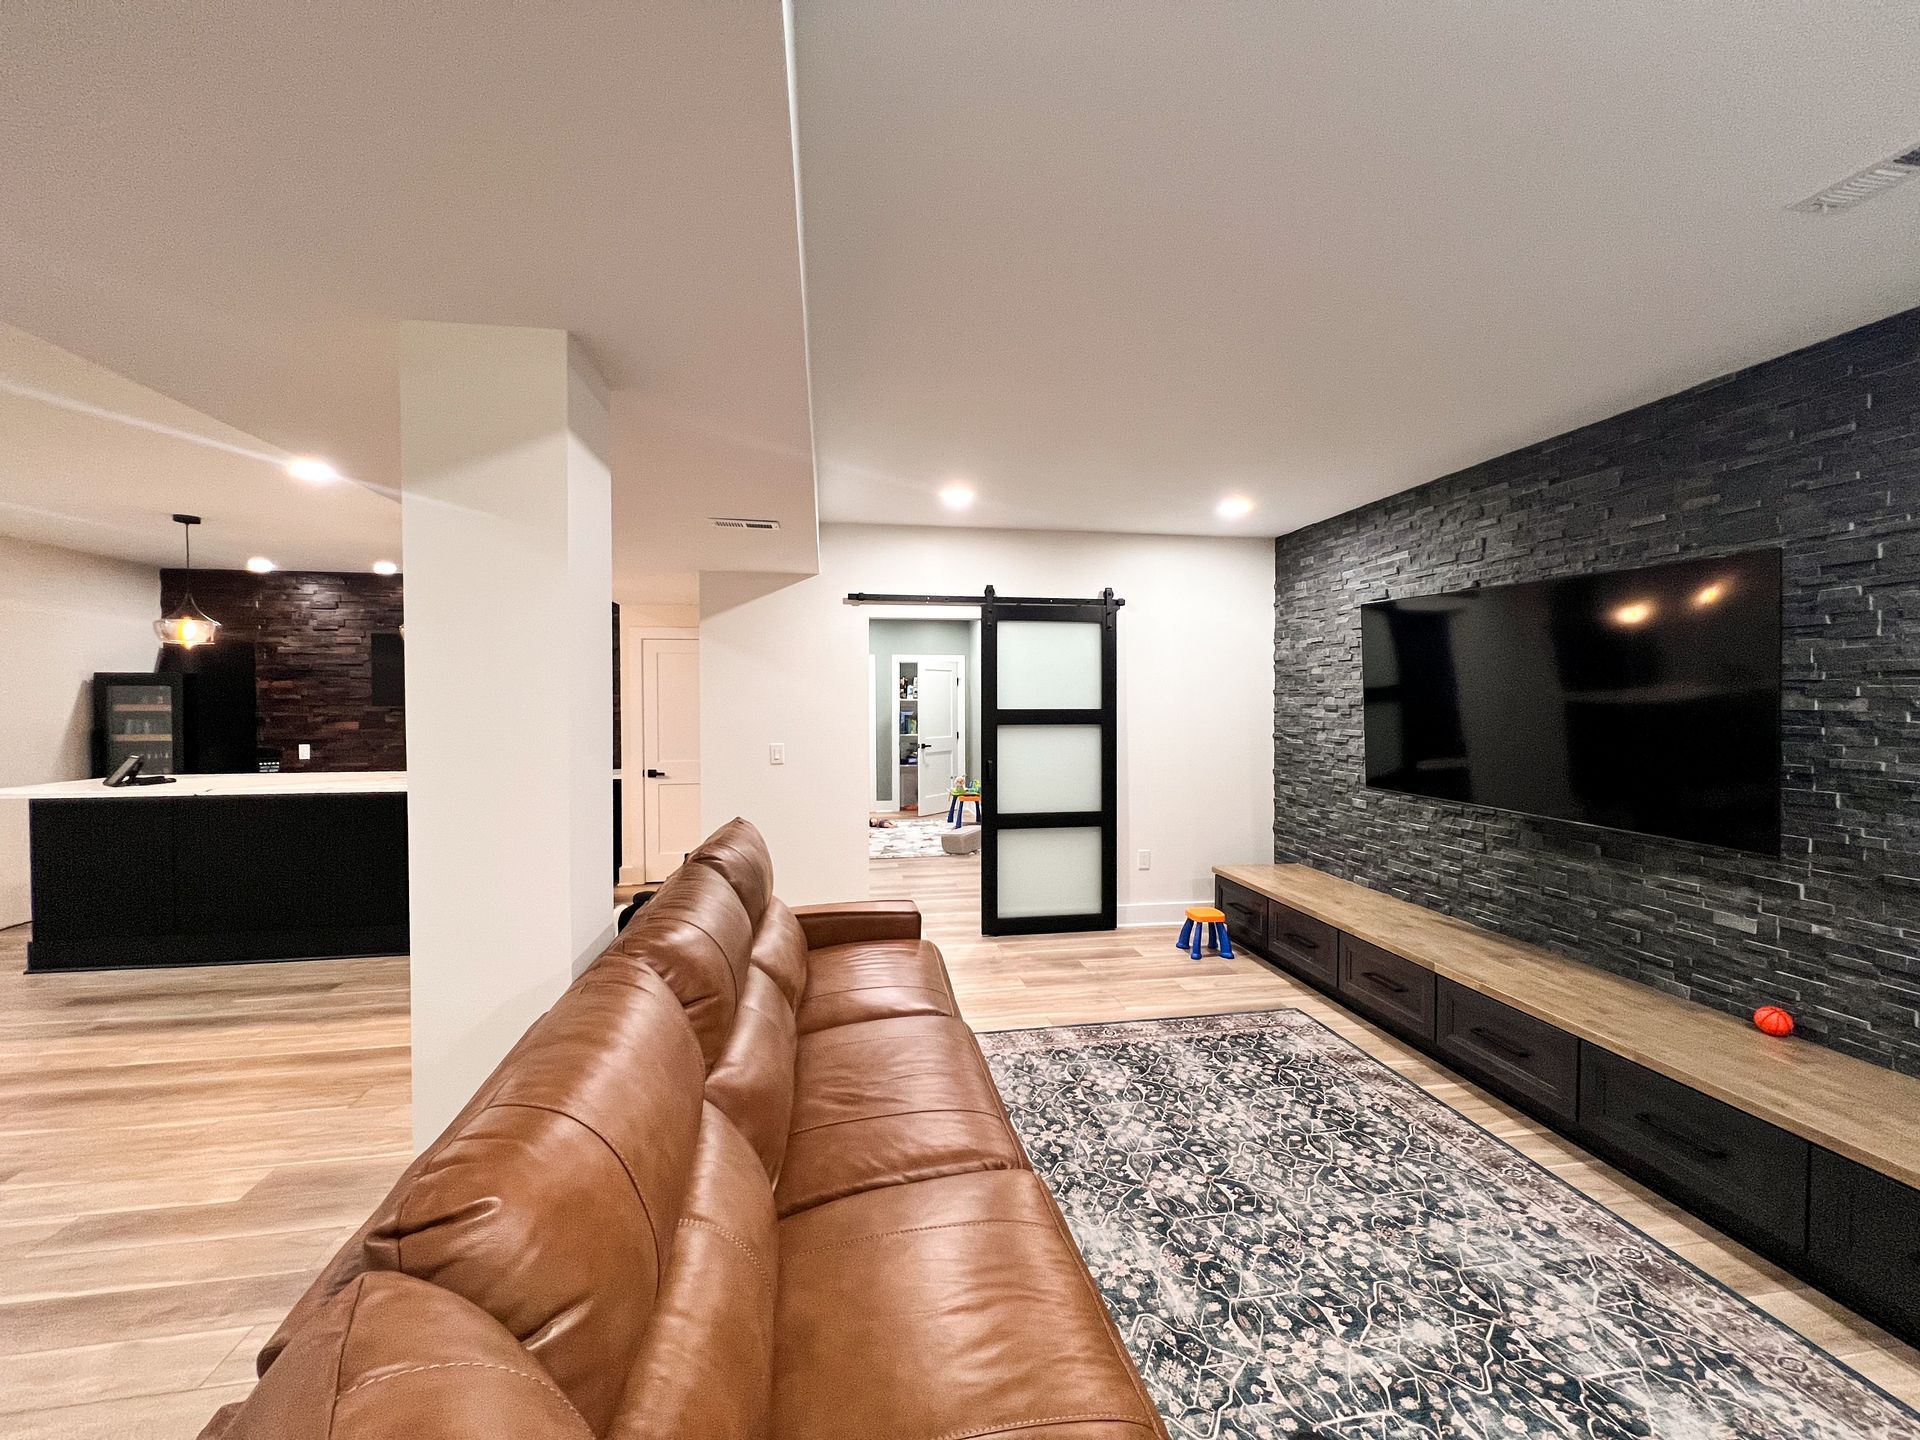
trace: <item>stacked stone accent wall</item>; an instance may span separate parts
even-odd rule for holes
[[[1920,1074],[1920,309],[1664,399],[1282,537],[1276,544],[1275,858],[1304,862],[1734,1014],[1775,1002],[1795,1012],[1802,1036],[1906,1073]],[[1368,601],[1643,565],[1770,546],[1784,551],[1783,851],[1776,860],[1364,789],[1359,606]]]

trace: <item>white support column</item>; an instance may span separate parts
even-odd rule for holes
[[[436,1137],[516,1039],[610,938],[612,922],[610,429],[605,389],[569,334],[557,330],[414,322],[404,327],[401,390],[408,754],[414,1139],[418,1149]]]

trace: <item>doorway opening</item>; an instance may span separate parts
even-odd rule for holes
[[[868,703],[870,750],[867,800],[869,855],[872,860],[939,859],[979,870],[979,804],[970,798],[979,770],[978,726],[980,630],[976,612],[871,616],[868,631]]]

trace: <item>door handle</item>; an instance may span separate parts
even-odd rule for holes
[[[646,778],[670,778],[666,772],[652,768],[647,768],[644,773]]]

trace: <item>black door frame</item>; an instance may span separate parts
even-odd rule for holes
[[[1123,603],[1108,587],[1097,600],[998,598],[989,586],[981,600],[981,739],[983,767],[981,921],[983,935],[1058,933],[1115,929],[1117,915],[1117,615]],[[1096,811],[1032,812],[1005,816],[1000,812],[997,776],[998,728],[1002,725],[1099,725],[1101,732],[1102,809]],[[1004,621],[1060,621],[1101,625],[1101,704],[1095,709],[1000,709],[998,701],[997,666],[997,625]],[[1102,873],[1101,907],[1097,912],[998,918],[997,871],[1001,830],[1097,827],[1101,831]]]

